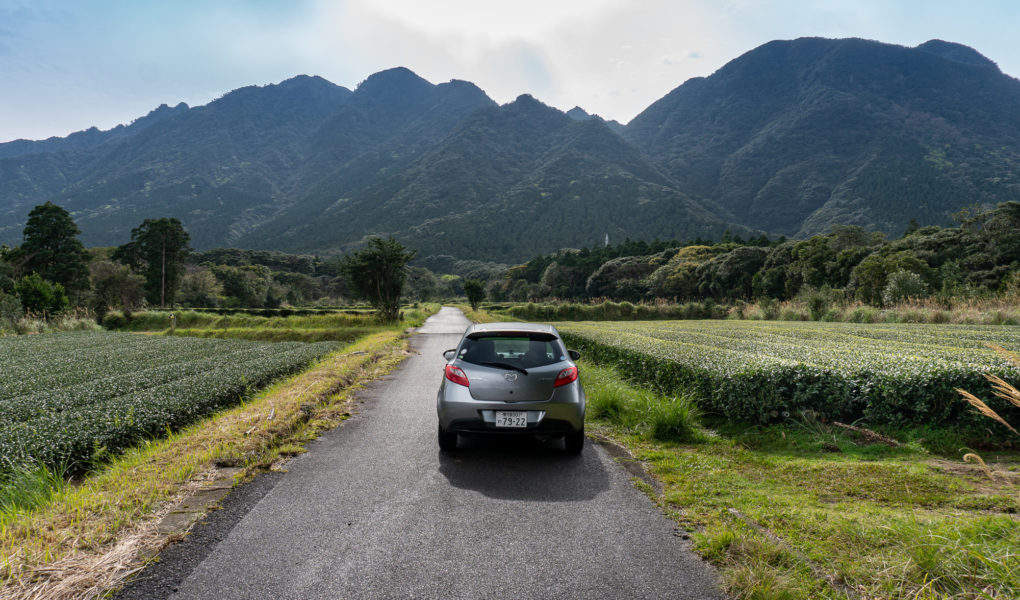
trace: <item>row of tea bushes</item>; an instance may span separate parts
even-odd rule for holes
[[[1020,348],[1020,329],[990,326],[819,323],[742,321],[663,321],[659,322],[573,322],[556,324],[570,345],[596,360],[614,363],[633,378],[668,389],[686,389],[697,393],[704,411],[735,419],[765,422],[809,409],[825,418],[901,426],[958,424],[989,425],[985,419],[975,416],[954,388],[972,390],[1007,418],[1019,416],[1016,408],[994,398],[983,372],[993,372],[1012,380],[1020,379],[1020,370],[984,344],[990,342],[1009,348]]]
[[[89,332],[0,338],[0,353],[5,356],[5,368],[0,375],[0,456],[6,457],[6,466],[28,462],[69,466],[72,472],[85,469],[96,455],[119,452],[145,438],[164,435],[228,405],[236,404],[254,390],[283,375],[299,370],[337,347],[336,343],[258,343],[245,341],[135,335],[106,332]]]

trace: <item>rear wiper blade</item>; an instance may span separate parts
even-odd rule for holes
[[[508,363],[500,362],[482,362],[480,363],[476,363],[485,366],[490,366],[495,367],[515,370],[520,372],[525,375],[528,375],[528,371],[523,368]]]

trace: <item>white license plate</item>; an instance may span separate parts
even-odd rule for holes
[[[527,411],[496,411],[495,417],[497,427],[516,428],[527,428]]]

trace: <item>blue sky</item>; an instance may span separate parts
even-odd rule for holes
[[[0,0],[0,141],[63,135],[95,125],[104,130],[141,116],[162,103],[200,105],[244,85],[275,83],[298,74],[315,74],[352,89],[374,71],[403,65],[435,83],[461,78],[476,83],[499,103],[525,92],[563,110],[576,106],[625,123],[649,104],[691,77],[709,75],[735,57],[770,40],[807,36],[868,38],[912,47],[935,37],[972,46],[1013,76],[1020,75],[1020,0],[814,0],[516,0],[507,3],[478,0]]]

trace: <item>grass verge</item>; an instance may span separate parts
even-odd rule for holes
[[[178,324],[187,323],[187,327],[178,326],[173,330],[169,329],[168,315],[164,313],[147,313],[151,316],[133,323],[134,331],[145,331],[145,327],[155,327],[160,334],[209,338],[277,342],[290,341],[309,342],[334,341],[344,343],[349,343],[364,336],[385,331],[398,331],[421,326],[426,318],[439,310],[439,304],[427,303],[416,307],[407,307],[402,312],[403,319],[397,323],[379,324],[373,314],[355,315],[332,313],[278,317],[239,315],[220,316],[196,312],[185,313]]]
[[[467,304],[454,304],[454,306],[460,309],[468,319],[474,323],[480,323],[513,320],[508,316],[501,315],[481,307],[477,309],[473,309]]]
[[[215,313],[184,310],[175,312],[157,311],[134,313],[130,318],[118,312],[110,312],[104,320],[104,326],[109,329],[140,332],[167,331],[171,328],[171,313],[175,318],[173,323],[178,330],[269,329],[333,329],[374,327],[387,328],[419,326],[425,318],[438,310],[438,305],[434,303],[426,303],[401,308],[401,323],[381,323],[374,313],[352,313],[330,312],[318,314],[300,314],[285,316],[266,316],[258,314],[240,313],[221,315]]]
[[[370,333],[388,330],[382,327],[368,328],[345,327],[347,328],[308,328],[304,329],[256,328],[224,328],[176,329],[172,335],[206,338],[229,339],[240,339],[254,341],[274,342],[295,341],[308,343],[326,341],[334,341],[344,343],[349,343]],[[164,335],[171,335],[170,331],[165,331]]]
[[[157,549],[160,542],[155,525],[170,507],[223,466],[241,467],[241,478],[267,468],[323,430],[332,428],[348,417],[350,394],[359,386],[388,372],[406,356],[406,342],[399,331],[384,331],[369,336],[325,357],[307,370],[267,388],[247,402],[158,441],[152,441],[132,449],[95,474],[66,486],[56,486],[34,507],[24,507],[0,518],[0,598],[67,598],[97,595],[115,586],[138,565],[138,553]]]
[[[695,550],[718,567],[726,590],[736,598],[774,599],[819,598],[1003,599],[1020,597],[1020,527],[1016,494],[1020,476],[1016,455],[992,456],[993,479],[978,466],[935,457],[916,444],[893,447],[801,415],[769,427],[729,425],[716,431],[701,429],[684,435],[664,435],[653,426],[656,416],[647,407],[676,401],[626,383],[616,370],[586,363],[580,371],[589,400],[589,431],[626,446],[663,485],[663,492],[653,498],[693,538]]]

